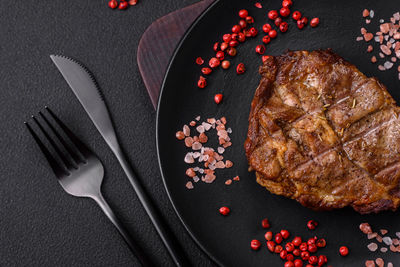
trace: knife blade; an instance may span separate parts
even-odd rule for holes
[[[92,121],[102,136],[117,158],[140,201],[151,220],[173,260],[177,266],[190,266],[182,248],[163,219],[151,200],[148,196],[141,184],[137,179],[132,168],[128,162],[119,144],[113,125],[112,121],[102,94],[96,81],[93,75],[84,65],[77,61],[68,57],[59,55],[50,55],[50,57],[72,90],[82,105]]]
[[[56,55],[50,55],[50,57],[80,102],[102,136],[113,151],[119,146],[111,119],[102,94],[94,77],[88,69],[80,63],[68,57]]]

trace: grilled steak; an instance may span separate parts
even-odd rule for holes
[[[376,78],[368,78],[354,66],[329,50],[311,52],[305,51],[288,52],[281,56],[271,57],[260,67],[261,81],[251,105],[248,134],[244,145],[251,170],[256,172],[257,182],[268,189],[272,193],[295,199],[303,205],[316,210],[328,210],[350,206],[360,213],[378,212],[384,210],[395,210],[400,204],[400,121],[399,117],[400,109],[382,84]]]

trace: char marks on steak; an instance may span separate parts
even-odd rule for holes
[[[251,105],[248,134],[244,145],[251,170],[256,172],[257,182],[268,189],[272,193],[295,199],[305,206],[318,210],[327,210],[351,206],[360,213],[367,213],[397,209],[400,204],[400,121],[399,117],[400,109],[382,84],[376,78],[368,78],[354,66],[329,50],[288,52],[281,56],[271,57],[260,67],[261,81]]]

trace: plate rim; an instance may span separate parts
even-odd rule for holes
[[[160,107],[162,98],[164,91],[167,78],[170,72],[171,67],[174,62],[178,52],[187,38],[194,28],[199,22],[215,5],[222,0],[216,0],[205,9],[195,20],[185,32],[175,49],[171,57],[169,62],[161,85],[160,92],[157,103],[156,118],[156,142],[157,158],[163,184],[170,202],[177,216],[186,230],[190,237],[194,240],[196,244],[213,262],[220,266],[224,266],[200,241],[191,230],[182,217],[178,211],[172,198],[168,187],[166,181],[164,173],[162,168],[160,155],[159,138],[159,127]]]

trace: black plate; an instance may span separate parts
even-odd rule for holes
[[[366,246],[369,242],[358,228],[361,222],[368,221],[374,226],[387,229],[393,238],[395,231],[400,231],[400,217],[397,212],[384,212],[377,215],[362,216],[350,209],[346,209],[328,212],[315,212],[303,207],[295,201],[271,194],[255,182],[255,175],[247,171],[247,164],[243,147],[248,125],[247,121],[251,101],[259,80],[258,68],[262,59],[254,53],[254,47],[261,42],[262,34],[240,46],[236,57],[231,62],[234,67],[240,62],[246,63],[247,71],[244,75],[237,76],[232,66],[229,71],[217,70],[208,79],[208,86],[204,89],[197,88],[196,83],[200,73],[200,67],[193,62],[198,55],[208,60],[213,54],[212,45],[225,33],[230,32],[231,26],[237,23],[239,9],[246,8],[255,17],[258,30],[267,20],[266,15],[267,9],[279,9],[281,1],[262,1],[263,9],[254,8],[255,1],[231,0],[221,0],[208,9],[190,29],[177,49],[169,68],[164,82],[158,108],[157,129],[157,140],[159,161],[165,185],[177,213],[188,230],[201,247],[219,264],[229,266],[280,266],[284,262],[277,256],[267,252],[263,236],[265,232],[260,225],[262,218],[268,217],[272,224],[272,231],[276,232],[284,228],[305,238],[315,235],[327,238],[328,246],[319,252],[328,256],[330,264],[334,266],[363,266],[365,260],[381,257],[387,262],[400,263],[400,257],[393,253],[369,252]],[[390,92],[396,100],[400,99],[400,84],[397,78],[397,64],[389,71],[383,72],[377,71],[377,66],[370,63],[371,54],[366,53],[367,43],[355,41],[360,34],[360,28],[366,26],[361,14],[364,8],[374,9],[375,17],[367,28],[373,32],[377,30],[379,19],[383,18],[387,20],[400,8],[396,1],[356,0],[337,1],[325,0],[316,1],[294,0],[294,10],[299,10],[308,17],[319,17],[321,22],[318,28],[313,29],[309,27],[301,31],[294,27],[293,21],[289,18],[290,30],[268,45],[266,54],[279,55],[288,49],[295,50],[309,50],[330,48],[355,65],[368,76],[375,76],[388,87]],[[232,129],[233,146],[225,152],[224,156],[235,163],[234,168],[217,172],[217,180],[212,184],[198,183],[193,190],[187,190],[184,185],[189,179],[184,175],[187,165],[182,161],[187,150],[182,143],[175,138],[175,132],[194,119],[198,114],[203,118],[226,116],[229,125]],[[250,250],[250,241],[255,238],[263,242],[262,250],[255,252]],[[321,225],[313,232],[306,229],[306,221],[315,218]],[[338,256],[339,245],[347,245],[350,249],[350,255],[345,258]],[[224,205],[231,207],[231,213],[227,218],[218,214],[218,208]],[[217,106],[213,101],[213,95],[218,92],[224,92],[224,102]],[[230,186],[223,185],[225,180],[239,174],[241,181]],[[376,52],[379,46],[372,41]]]

